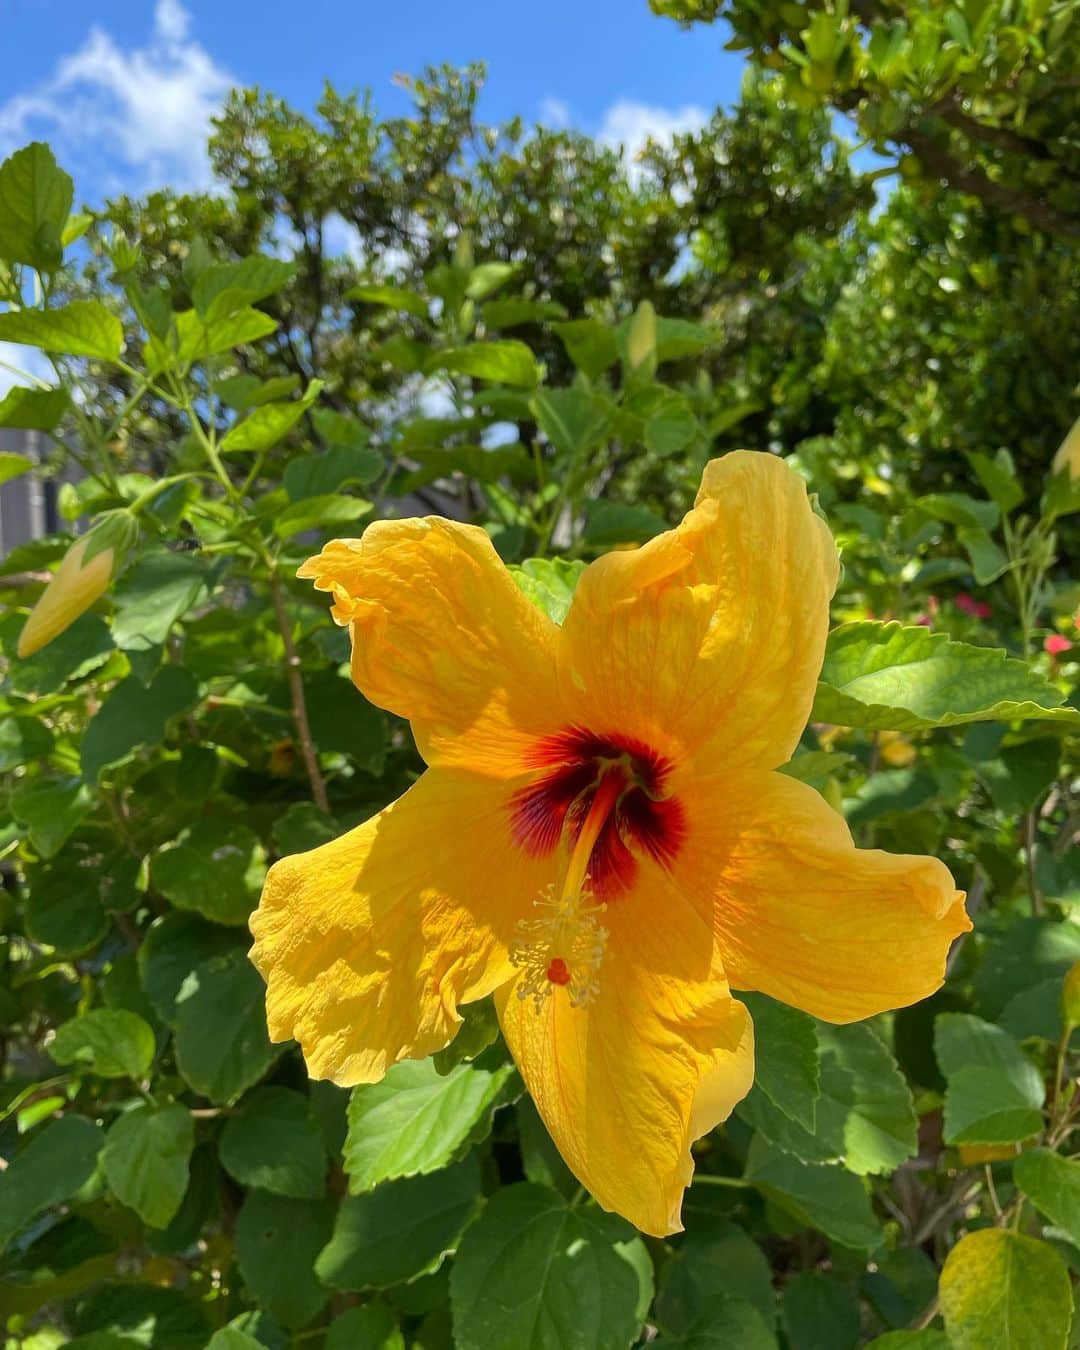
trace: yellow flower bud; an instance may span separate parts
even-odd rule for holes
[[[916,759],[916,751],[910,740],[903,733],[896,731],[884,731],[879,734],[878,744],[881,761],[892,767],[906,767]]]
[[[1063,471],[1067,471],[1070,481],[1080,480],[1080,418],[1078,418],[1065,437],[1054,457],[1051,473],[1056,474]]]
[[[1008,1160],[1017,1157],[1021,1151],[1021,1145],[1016,1143],[1008,1144],[961,1144],[958,1149],[959,1159],[962,1166],[968,1167],[991,1162]]]
[[[138,526],[128,511],[110,512],[87,534],[75,542],[65,555],[28,618],[19,637],[17,655],[24,658],[34,654],[66,630],[100,598],[107,588],[137,537]]]
[[[1063,982],[1062,993],[1062,1011],[1064,1020],[1069,1027],[1075,1027],[1080,1026],[1080,962],[1076,962],[1068,971]]]

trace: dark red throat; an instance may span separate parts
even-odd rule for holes
[[[630,888],[636,876],[638,855],[645,854],[667,868],[675,859],[686,831],[682,804],[663,793],[672,768],[671,762],[641,741],[614,734],[599,735],[576,726],[538,741],[529,754],[529,766],[539,771],[533,782],[515,792],[511,804],[514,841],[535,856],[544,856],[556,850],[564,830],[568,831],[568,843],[572,847],[602,782],[618,774],[621,788],[593,849],[587,874],[597,898],[608,903]]]

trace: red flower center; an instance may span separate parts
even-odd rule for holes
[[[542,771],[535,780],[515,793],[511,802],[513,836],[516,842],[534,856],[544,856],[556,850],[565,828],[572,847],[603,782],[613,802],[591,854],[586,875],[598,900],[608,902],[631,887],[637,872],[636,852],[648,855],[666,868],[674,861],[685,833],[685,815],[679,800],[663,794],[672,766],[669,760],[638,740],[614,734],[599,735],[576,726],[538,741],[528,756],[530,766]]]

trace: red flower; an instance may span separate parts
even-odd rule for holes
[[[992,612],[991,606],[985,602],[977,600],[968,593],[959,593],[954,598],[954,603],[961,611],[974,618],[989,618]]]
[[[1061,634],[1053,634],[1044,639],[1044,650],[1053,657],[1059,656],[1072,649],[1073,643]]]

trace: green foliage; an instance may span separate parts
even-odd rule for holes
[[[10,1348],[159,1346],[166,1350],[659,1347],[811,1350],[1066,1347],[1080,1226],[1075,1085],[1080,1040],[1062,1018],[1061,983],[1080,955],[1076,853],[1078,668],[1076,613],[1074,494],[1046,466],[1075,413],[1077,269],[1072,139],[1074,17],[1064,11],[898,9],[657,2],[682,18],[724,17],[779,78],[751,69],[736,107],[627,163],[584,135],[477,122],[478,71],[437,70],[409,83],[410,115],[381,119],[370,102],[328,90],[311,116],[256,90],[232,95],[210,142],[214,193],[113,201],[92,219],[71,216],[72,184],[41,145],[0,165],[0,341],[29,345],[51,361],[50,388],[14,387],[0,402],[0,428],[40,433],[69,531],[18,549],[0,567],[0,1020],[0,1307]],[[246,926],[270,864],[333,839],[401,795],[424,769],[406,725],[351,686],[348,637],[294,570],[328,540],[404,514],[444,513],[484,528],[528,600],[561,625],[589,561],[656,537],[689,508],[706,461],[744,443],[784,455],[806,475],[845,562],[811,723],[784,769],[840,810],[860,845],[942,857],[965,890],[976,930],[958,941],[938,995],[869,1024],[835,1027],[748,991],[757,1044],[755,1086],[729,1120],[696,1145],[681,1235],[646,1240],[588,1198],[558,1154],[509,1059],[490,999],[464,1005],[459,1036],[430,1060],[398,1062],[375,1084],[310,1083],[295,1044],[272,1045]],[[28,659],[15,654],[24,615],[73,540],[111,511],[138,524],[129,557],[92,609]],[[879,202],[832,129],[828,105],[852,111],[879,151],[903,144],[920,154],[932,194],[904,159],[905,185]],[[344,227],[364,241],[362,266],[328,244]],[[31,471],[26,455],[2,451],[0,481]],[[1020,166],[1013,135],[1047,150]]]

